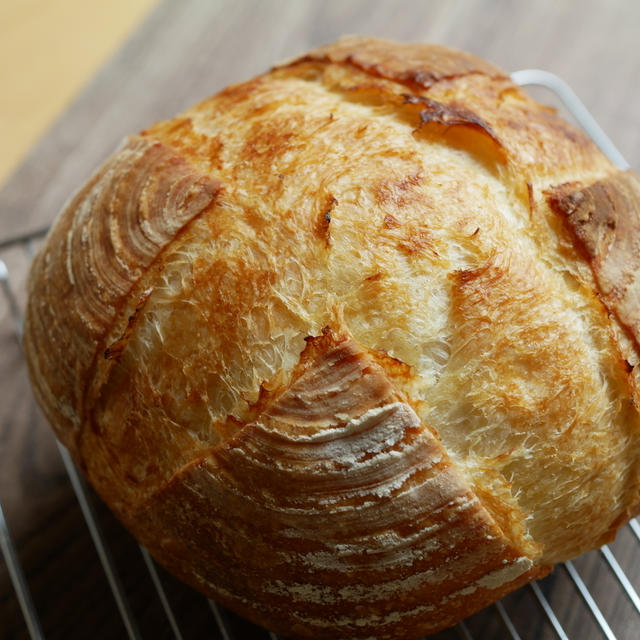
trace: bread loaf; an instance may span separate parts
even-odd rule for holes
[[[54,430],[105,502],[161,564],[207,596],[288,638],[410,639],[446,627],[550,570],[552,565],[609,541],[640,505],[639,347],[640,343],[640,178],[615,168],[584,135],[523,93],[502,71],[473,56],[438,46],[400,44],[351,36],[218,94],[175,118],[128,138],[76,194],[58,218],[31,269],[24,344],[35,394]]]

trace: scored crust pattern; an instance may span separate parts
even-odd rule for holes
[[[35,388],[41,405],[62,441],[73,450],[73,440],[86,418],[84,403],[88,383],[104,340],[114,323],[123,322],[117,315],[135,286],[164,248],[174,241],[179,230],[209,206],[220,187],[217,181],[195,172],[184,159],[160,143],[140,137],[131,137],[73,198],[57,222],[45,247],[34,260],[32,286],[38,286],[38,293],[30,295],[26,319],[25,351],[33,374],[41,382]]]
[[[605,542],[639,503],[639,428],[629,364],[637,361],[636,349],[603,306],[635,337],[635,261],[622,274],[617,256],[632,255],[637,229],[636,178],[622,177],[585,137],[519,91],[501,71],[477,58],[440,47],[347,38],[226,91],[177,118],[129,139],[70,201],[32,267],[24,344],[36,395],[58,435],[108,504],[160,562],[199,590],[288,637],[408,638],[447,626],[549,569],[551,563]],[[611,223],[604,200],[621,216]]]
[[[508,540],[450,460],[436,435],[423,425],[411,407],[396,392],[381,366],[347,335],[326,329],[323,336],[310,340],[286,390],[265,400],[259,418],[205,457],[184,468],[137,513],[134,531],[153,548],[157,545],[156,530],[162,528],[161,554],[173,571],[195,586],[210,586],[218,598],[279,632],[319,638],[359,637],[365,628],[376,627],[376,638],[395,638],[452,625],[459,614],[459,596],[466,596],[466,606],[476,610],[528,580],[544,575],[550,567],[534,566],[535,549],[524,549]],[[282,610],[293,604],[291,619],[283,623]],[[244,594],[239,605],[236,593]]]

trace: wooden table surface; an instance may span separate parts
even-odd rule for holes
[[[3,142],[0,157],[0,186],[37,140],[82,89],[98,68],[118,49],[156,3],[155,0],[18,0],[0,0],[0,75],[0,138]]]
[[[125,135],[174,114],[232,82],[243,80],[268,68],[272,64],[348,33],[372,34],[401,40],[436,42],[472,51],[508,70],[538,67],[557,73],[571,85],[633,166],[640,166],[640,3],[625,0],[571,2],[564,0],[525,2],[479,0],[471,1],[272,0],[260,2],[249,0],[188,1],[160,3],[149,18],[37,145],[0,193],[0,256],[9,266],[12,286],[21,304],[28,258],[21,248],[1,246],[4,239],[48,225],[69,195]],[[123,638],[125,630],[54,441],[31,396],[10,310],[0,295],[0,499],[47,638]],[[105,509],[96,502],[97,519],[103,527],[143,638],[174,638],[137,547]],[[618,638],[640,638],[639,618],[596,552],[575,562],[580,574],[597,590],[598,601]],[[542,585],[569,635],[580,640],[603,637],[562,568]],[[206,601],[163,575],[184,638],[222,637]],[[522,638],[556,638],[529,589],[510,596],[505,604]],[[29,637],[5,566],[0,559],[0,639]],[[636,589],[640,588],[640,546],[627,528],[612,547]],[[471,618],[468,626],[476,638],[511,638],[494,609]],[[226,619],[235,638],[269,637],[233,618]],[[440,637],[459,637],[452,630]]]

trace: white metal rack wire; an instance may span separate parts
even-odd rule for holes
[[[451,638],[456,636],[464,640],[484,639],[556,638],[563,640],[584,640],[599,638],[618,640],[640,638],[640,570],[629,576],[611,545],[593,552],[581,571],[577,566],[581,560],[566,563],[545,580],[531,584],[479,614],[436,637]],[[117,567],[93,505],[94,497],[63,446],[59,445],[59,451],[123,623],[127,637],[131,640],[143,639],[145,635],[130,606],[127,592],[119,576],[126,567]],[[621,168],[628,168],[628,164],[567,84],[557,76],[541,70],[522,70],[512,74],[513,81],[521,85],[538,85],[550,90],[611,160]],[[0,503],[0,547],[29,636],[35,640],[46,638],[39,614],[31,596],[28,582]],[[46,228],[32,233],[0,241],[0,284],[5,302],[13,319],[18,340],[22,334],[22,312],[17,293],[2,255],[3,251],[20,248],[30,260],[33,254],[33,243],[46,234]],[[274,633],[254,627],[238,636],[230,622],[234,616],[209,600],[210,620],[205,622],[196,637],[210,637],[213,633],[224,640],[279,640]],[[157,597],[166,618],[166,624],[171,636],[178,640],[188,637],[179,624],[175,605],[164,586],[169,578],[160,571],[146,550],[140,546],[142,558],[155,592],[149,597]],[[616,580],[605,589],[616,589],[614,600],[626,600],[627,613],[622,629],[615,609],[609,606],[604,613],[600,604],[607,573]],[[640,566],[640,524],[633,519],[626,528],[635,557],[626,557],[627,568]],[[573,598],[569,607],[558,608],[554,598],[555,583],[564,578],[567,583],[565,590],[573,591]],[[592,625],[588,628],[575,622],[591,617]],[[574,608],[579,611],[577,616],[562,615]],[[521,605],[528,595],[528,605]],[[0,638],[4,637],[0,626]]]

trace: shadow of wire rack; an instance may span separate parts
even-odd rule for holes
[[[587,640],[603,638],[610,640],[630,640],[640,638],[640,524],[633,520],[619,532],[616,542],[558,567],[550,576],[517,591],[454,627],[431,637],[441,640],[459,638],[463,640],[534,639]],[[208,612],[201,620],[199,629],[185,629],[180,622],[179,608],[183,603],[172,598],[174,579],[157,566],[144,548],[139,547],[151,591],[147,596],[158,600],[158,609],[165,616],[164,627],[168,638],[216,637],[226,640],[277,640],[277,635],[249,623],[195,593],[189,594],[189,598],[202,600],[201,605]],[[96,515],[97,499],[78,472],[64,447],[57,445],[67,474],[77,499],[104,573],[122,620],[122,636],[133,640],[150,636],[133,612],[125,583],[121,578],[128,570],[128,566],[118,566],[110,550],[110,544]],[[628,168],[627,163],[569,87],[557,76],[541,70],[522,70],[512,74],[513,81],[523,86],[539,86],[551,91],[555,99],[593,139],[606,155],[620,168]],[[34,604],[16,544],[11,537],[2,506],[0,504],[0,547],[24,620],[26,632],[34,639],[45,638],[38,610]],[[0,241],[0,286],[14,324],[17,339],[21,339],[22,325],[21,297],[2,257],[2,252],[19,249],[30,262],[35,246],[47,231],[43,229],[33,233]],[[77,637],[93,634],[94,629],[87,629]],[[0,626],[0,638],[5,637]]]

